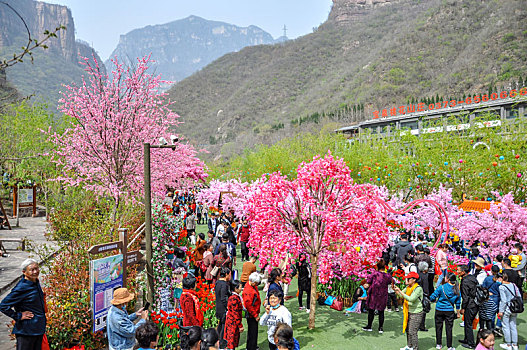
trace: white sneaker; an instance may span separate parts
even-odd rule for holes
[[[461,327],[464,327],[464,322],[463,320],[460,324]]]
[[[306,309],[306,311],[305,309],[306,313],[310,314],[308,313],[310,313],[310,309]]]
[[[455,348],[454,347],[450,347],[450,348],[447,349],[449,350],[455,350]]]
[[[515,350],[519,350],[519,349],[518,345],[512,345],[512,349]]]
[[[436,347],[436,349],[439,349],[437,350],[442,349],[442,345],[437,344]]]
[[[414,349],[407,346],[403,347],[405,348],[400,348],[400,350],[412,350]]]
[[[500,343],[500,347],[503,349],[511,350],[512,348],[513,347],[508,344],[504,343],[502,343],[501,345]]]

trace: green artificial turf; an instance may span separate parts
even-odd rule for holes
[[[304,311],[300,311],[298,307],[298,299],[296,298],[285,301],[285,305],[292,314],[292,323],[295,338],[299,341],[301,349],[333,350],[342,349],[400,349],[406,345],[406,335],[402,333],[402,307],[400,312],[385,312],[384,334],[378,334],[378,316],[374,319],[373,332],[364,332],[361,328],[367,324],[367,314],[353,314],[345,317],[344,312],[335,311],[328,306],[321,306],[317,305],[315,326],[314,330],[308,330],[308,314]],[[434,318],[434,310],[435,304],[432,304],[432,311],[426,316],[426,327],[430,330],[426,332],[419,332],[419,350],[436,349]],[[524,349],[527,342],[527,311],[519,315],[517,324],[519,339],[520,349]],[[453,329],[453,346],[457,349],[464,349],[458,341],[463,338],[463,328],[459,325],[461,320],[456,320]],[[267,327],[259,327],[258,343],[261,350],[268,350],[267,333]],[[241,335],[238,349],[246,349],[247,324],[245,320],[243,322],[245,330]],[[296,296],[297,288],[297,279],[293,278],[287,295]],[[238,245],[237,250],[238,255],[236,269],[241,273],[240,247]],[[443,349],[447,350],[445,331],[443,327]],[[497,350],[504,339],[497,337],[495,348]],[[197,232],[206,232],[206,225],[200,225]],[[264,285],[259,286],[262,301],[266,295],[262,290]],[[304,293],[304,307],[306,297]],[[261,313],[265,311],[262,306]]]

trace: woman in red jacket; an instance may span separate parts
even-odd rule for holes
[[[183,290],[182,294],[180,298],[180,303],[183,314],[183,326],[187,327],[192,326],[203,326],[204,317],[199,304],[199,300],[197,296],[195,291],[196,283],[196,277],[189,276],[183,279]]]
[[[227,349],[234,350],[239,344],[240,333],[244,331],[242,323],[242,314],[243,308],[242,299],[240,295],[242,289],[240,280],[235,280],[231,282],[232,295],[229,297],[228,302],[224,336],[227,343]]]
[[[256,350],[258,342],[258,325],[261,303],[260,295],[258,290],[258,286],[261,281],[260,275],[256,272],[250,274],[248,282],[243,290],[243,300],[247,315],[248,332],[247,339],[247,350]]]

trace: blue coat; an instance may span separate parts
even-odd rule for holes
[[[454,304],[456,309],[460,310],[461,301],[461,297],[459,292],[457,295],[454,293],[453,286],[448,283],[445,283],[435,289],[434,293],[430,297],[430,301],[437,301],[436,308],[437,311],[454,311]]]
[[[12,333],[16,335],[36,336],[45,334],[46,328],[46,318],[44,304],[44,295],[39,282],[31,282],[23,277],[12,290],[4,299],[0,304],[0,311],[11,318],[16,322]],[[34,315],[33,319],[21,320],[22,311],[31,311]]]

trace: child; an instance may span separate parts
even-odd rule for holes
[[[495,340],[494,335],[492,331],[487,329],[480,329],[477,335],[478,343],[478,344],[475,350],[494,350],[494,346]]]
[[[510,254],[509,258],[511,261],[511,266],[513,269],[517,267],[520,263],[522,259],[521,255],[518,254],[518,250],[515,248],[514,247],[511,251],[511,256]]]

